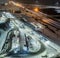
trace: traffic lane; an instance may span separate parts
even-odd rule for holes
[[[34,34],[36,34],[38,36],[35,32]],[[17,23],[20,25],[18,22]],[[25,23],[24,24],[25,26]],[[28,24],[27,25],[28,27]],[[19,27],[19,26],[18,25],[18,27]],[[28,29],[28,28],[27,27],[27,29]],[[40,35],[39,36],[40,38]]]
[[[27,15],[21,14],[23,18],[25,18],[26,21],[31,22],[35,22],[37,21],[33,19],[35,18],[30,17]]]
[[[31,56],[29,58],[31,58],[31,57],[35,57],[36,58],[36,57],[40,57],[41,56],[40,54],[34,56]],[[52,52],[49,50],[50,48],[47,50],[50,51],[52,54],[53,52]],[[27,29],[29,28],[27,27]],[[28,58],[28,56],[26,58]],[[23,58],[25,58],[24,56]],[[44,42],[44,43],[46,43]],[[54,50],[54,51],[56,51]],[[35,57],[35,56],[37,56]],[[29,29],[30,29],[30,28]],[[29,31],[29,30],[28,30]],[[26,31],[25,32],[26,32]],[[35,34],[35,33],[34,33]]]
[[[43,29],[43,33],[44,33],[44,35],[46,35],[48,37],[51,38],[50,40],[60,45],[59,41],[60,41],[58,36],[58,40],[57,40],[57,37],[58,35],[57,35],[51,32],[51,30],[47,29],[47,31],[46,31],[46,29]],[[41,32],[41,29],[40,29],[40,32]],[[45,31],[46,31],[46,32]],[[48,32],[47,31],[48,31]],[[47,33],[46,33],[47,32]],[[52,34],[53,34],[53,35]],[[55,38],[55,39],[54,39]]]
[[[28,10],[27,8],[27,10],[40,18],[40,19],[46,23],[47,23],[57,28],[58,29],[60,29],[60,23],[55,21],[55,20],[47,18],[45,14],[41,12],[38,12],[38,13],[31,10]],[[47,19],[48,19],[48,20],[47,21]]]
[[[44,34],[47,35],[49,38],[55,38],[55,39],[53,39],[54,43],[56,41],[56,43],[58,43],[59,44],[59,39],[58,39],[58,41],[56,40],[58,35],[57,35],[51,31],[51,30],[46,28],[45,30],[43,29],[45,33]],[[48,33],[45,32],[46,29],[48,30]],[[26,20],[29,20],[29,18],[26,19],[24,15],[24,17]],[[33,21],[32,23],[35,22],[36,23],[36,21]],[[32,19],[30,19],[31,21]],[[59,32],[58,32],[59,35]],[[40,31],[42,31],[40,30]],[[54,34],[52,35],[52,34]],[[26,16],[27,17],[27,16]],[[53,28],[54,29],[54,28]],[[56,30],[55,30],[56,31]],[[59,37],[58,38],[59,38]],[[51,39],[52,40],[52,39]]]
[[[60,23],[59,23],[48,18],[44,18],[43,20],[42,18],[42,21],[52,25],[60,29]]]

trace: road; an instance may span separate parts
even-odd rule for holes
[[[31,27],[35,27],[30,24],[31,23],[25,22],[23,20],[20,20],[19,19],[17,20],[17,18],[12,15],[12,14],[9,13],[6,13],[4,12],[3,14],[4,14],[4,15],[6,18],[9,18],[10,17],[12,20],[11,20],[12,22],[9,23],[9,24],[11,28],[8,29],[9,30],[4,32],[5,36],[7,32],[13,27],[14,24],[21,32],[25,33],[27,35],[31,36],[34,40],[39,41],[41,45],[42,50],[40,49],[40,51],[34,55],[30,55],[29,58],[37,58],[38,57],[38,58],[40,57],[43,58],[43,57],[47,57],[47,58],[55,57],[60,52],[60,47],[49,40],[48,40],[48,38],[43,35],[43,34],[37,32],[37,31],[34,30],[34,28]],[[23,57],[23,58],[28,58],[28,55],[27,56],[20,56],[22,58]],[[2,42],[1,38],[3,39],[3,43],[5,41],[5,39],[3,39],[3,37],[0,38],[1,43]],[[42,48],[42,46],[47,48]],[[47,56],[45,56],[46,54]],[[8,17],[7,17],[8,14]],[[13,25],[10,24],[13,24]],[[13,19],[12,18],[13,18]],[[20,18],[21,19],[21,18]],[[41,51],[42,51],[42,52]],[[40,53],[41,52],[41,53]],[[1,57],[1,56],[0,57]]]
[[[50,29],[46,32],[48,32],[48,33],[47,33],[44,34],[48,34],[46,35],[48,36],[54,40],[55,41],[57,41],[57,37],[58,37],[58,40],[59,42],[60,34],[60,23],[57,21],[53,19],[51,19],[47,17],[44,17],[46,16],[41,14],[41,13],[36,13],[31,11],[31,12],[30,14],[26,13],[24,13],[28,16],[33,17],[37,20],[34,20],[45,26],[47,30],[48,29]],[[52,35],[52,36],[49,34],[51,32],[53,33],[55,34],[53,37],[53,34]],[[35,14],[31,15],[31,13],[33,13]],[[54,37],[54,36],[56,35],[56,37]],[[49,32],[48,31],[51,31],[50,32]],[[54,39],[52,38],[56,38]],[[60,43],[56,42],[58,43],[58,44]]]
[[[21,4],[20,5],[18,3],[12,2],[12,3],[14,6],[17,6],[17,8],[20,8],[21,11],[22,13],[23,14],[29,16],[29,17],[33,17],[35,20],[36,21],[38,22],[46,27],[43,29],[44,31],[41,31],[53,41],[56,43],[60,45],[60,42],[59,41],[60,41],[60,24],[59,21],[48,16],[49,16],[41,12],[34,12],[33,10],[30,10],[26,8],[24,6],[22,7]],[[12,5],[10,7],[12,7]],[[58,40],[57,40],[58,37]],[[46,33],[46,32],[48,32]],[[15,4],[14,3],[15,3]],[[16,4],[17,4],[17,5]],[[21,6],[21,7],[20,6]],[[31,20],[32,21],[32,20]]]
[[[55,57],[55,55],[57,55],[57,53],[59,53],[60,52],[60,47],[57,44],[60,44],[59,39],[60,37],[58,37],[58,35],[60,35],[59,32],[57,36],[57,33],[56,30],[57,28],[60,28],[60,27],[58,27],[58,26],[60,26],[59,24],[60,24],[60,23],[55,21],[55,20],[46,17],[44,14],[42,15],[42,13],[39,12],[39,13],[37,13],[33,11],[28,9],[26,9],[25,10],[20,8],[21,11],[23,12],[19,14],[13,13],[16,17],[13,18],[16,19],[16,21],[14,21],[14,23],[21,31],[25,32],[27,34],[31,35],[34,38],[40,41],[46,46],[46,49],[45,52],[42,53],[42,54],[37,54],[35,55],[34,56],[32,55],[32,56],[29,56],[29,58],[33,58],[34,57],[34,58],[37,58],[38,57],[38,58],[40,57],[43,58],[43,57],[46,57],[47,58]],[[25,29],[24,28],[21,28],[20,24],[22,24],[23,23],[23,25],[21,25],[25,27]],[[10,17],[11,18],[11,16],[13,17],[12,13],[11,16],[10,16],[10,14],[8,15],[8,17]],[[35,27],[40,27],[40,28],[38,28],[36,31]],[[30,33],[33,32],[34,36]],[[47,21],[44,21],[45,18]],[[26,14],[29,13],[29,15]],[[7,18],[7,15],[6,14],[4,16],[6,15]],[[19,19],[17,22],[17,19]],[[41,26],[44,26],[41,28]],[[57,40],[57,37],[58,37],[58,40]],[[46,51],[47,51],[47,54],[46,54]],[[33,14],[31,15],[31,13]],[[48,28],[46,26],[48,26]],[[53,26],[55,26],[54,28]],[[59,29],[58,31],[60,31]],[[53,42],[55,42],[54,44]],[[56,45],[55,43],[57,43]],[[46,55],[48,55],[47,57]],[[28,58],[28,56],[26,58]],[[25,58],[24,56],[23,58]],[[28,12],[25,11],[28,11]],[[18,18],[15,18],[18,17]],[[49,21],[47,22],[47,21]],[[18,23],[16,24],[16,23]],[[42,25],[40,26],[40,25]],[[43,32],[41,33],[41,32]],[[21,57],[22,58],[22,56]],[[19,7],[18,7],[19,8]],[[15,14],[16,14],[16,15]],[[31,16],[30,15],[31,15]],[[37,19],[37,20],[36,20]],[[40,20],[41,19],[41,20]],[[47,19],[48,19],[48,20]],[[19,20],[20,20],[20,21]],[[19,21],[19,22],[18,22]],[[51,21],[52,21],[52,22]],[[51,22],[51,23],[50,22]],[[56,26],[57,26],[57,27]],[[39,32],[38,31],[39,31]],[[51,56],[52,55],[52,56]]]
[[[17,17],[15,22],[15,25],[23,32],[26,33],[27,35],[32,36],[32,38],[42,42],[43,44],[45,44],[46,48],[45,52],[42,52],[42,54],[38,54],[37,56],[32,56],[32,57],[30,55],[29,58],[32,58],[33,57],[36,58],[36,57],[41,57],[41,55],[44,57],[44,55],[46,55],[46,51],[47,51],[48,55],[47,57],[49,58],[49,57],[56,57],[52,55],[56,55],[55,53],[58,52],[60,49],[59,46],[48,40],[48,38],[44,37],[42,34],[38,34],[36,31],[34,31],[34,29],[30,28],[34,26],[29,27],[29,25],[32,25],[28,23],[27,22],[21,21],[19,22],[19,20],[17,21]],[[20,24],[23,24],[20,26]],[[25,58],[25,56],[23,58]],[[26,58],[28,58],[28,56]],[[50,43],[52,43],[50,44]],[[59,49],[57,50],[57,49]],[[42,46],[41,47],[42,47]],[[43,49],[43,48],[42,48]],[[39,52],[40,53],[40,52]],[[51,55],[51,56],[50,56]]]
[[[43,29],[44,31],[42,31],[46,36],[48,36],[51,40],[60,45],[60,42],[59,41],[60,41],[60,24],[59,21],[48,16],[49,16],[41,12],[34,12],[33,10],[30,10],[26,8],[23,5],[21,6],[21,4],[20,5],[18,3],[12,2],[13,6],[12,5],[10,5],[11,9],[14,10],[14,9],[12,9],[13,8],[13,6],[17,6],[15,7],[15,11],[18,8],[19,9],[19,7],[22,13],[22,14],[29,16],[29,17],[33,17],[35,20],[33,20],[38,22],[46,27]],[[9,9],[9,7],[8,8]],[[46,32],[48,32],[46,33]],[[57,39],[58,38],[58,40]],[[17,5],[16,4],[17,4]],[[23,7],[22,7],[23,6]],[[18,15],[19,16],[19,15]],[[31,20],[32,21],[32,20]]]

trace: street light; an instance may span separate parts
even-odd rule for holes
[[[35,7],[34,10],[35,12],[39,12],[39,11],[38,7]]]

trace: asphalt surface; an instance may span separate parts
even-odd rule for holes
[[[37,58],[38,57],[38,58],[40,57],[43,58],[43,57],[48,57],[48,58],[55,57],[55,55],[57,55],[57,53],[59,53],[59,50],[60,50],[59,46],[53,43],[53,42],[51,42],[48,40],[49,39],[42,35],[42,34],[40,34],[37,32],[32,28],[33,26],[27,22],[21,21],[20,20],[17,20],[17,18],[14,17],[14,20],[12,20],[13,21],[13,23],[12,22],[10,23],[11,24],[11,23],[14,24],[16,27],[19,28],[19,30],[20,30],[28,35],[32,36],[32,38],[37,40],[40,41],[41,44],[41,48],[42,50],[39,51],[39,52],[33,55],[30,55],[30,56],[27,55],[27,56],[20,56],[21,58],[28,58],[29,57],[29,58]],[[11,14],[9,14],[11,18],[11,16],[13,17]],[[46,49],[44,48],[45,45]],[[3,33],[6,33],[7,31]],[[10,25],[12,27],[12,25]],[[44,55],[47,55],[47,56]],[[23,27],[23,26],[25,26]],[[3,39],[5,41],[4,39]],[[57,49],[59,49],[57,50]],[[40,52],[42,52],[40,53]],[[8,30],[9,31],[9,30]],[[6,35],[6,34],[5,34]],[[2,37],[1,37],[2,38]],[[2,41],[1,41],[2,42]],[[43,47],[42,46],[43,46]],[[12,55],[11,55],[12,56]],[[10,58],[11,58],[11,57]]]
[[[19,23],[16,21],[15,25],[17,23],[17,25],[16,25],[19,28],[19,24],[20,24],[20,22],[23,23],[24,26],[25,26],[25,29],[23,27],[22,32],[23,30],[26,30],[24,31],[25,33],[30,35],[29,33],[32,31],[34,33],[34,39],[36,37],[38,38],[37,40],[41,41],[43,44],[45,44],[46,47],[46,51],[44,53],[42,53],[42,55],[40,53],[38,55],[37,54],[33,56],[29,56],[29,58],[38,58],[42,56],[44,57],[46,55],[46,51],[47,51],[47,55],[49,56],[47,58],[50,57],[51,58],[51,57],[54,57],[54,55],[56,55],[56,53],[58,53],[60,51],[60,49],[58,45],[56,45],[55,43],[53,43],[53,41],[51,42],[47,40],[50,39],[50,37],[51,37],[53,40],[55,40],[58,44],[59,38],[58,38],[58,42],[57,39],[56,39],[57,37],[56,37],[57,35],[56,34],[54,35],[53,32],[51,32],[51,30],[48,30],[48,28],[44,29],[44,31],[43,30],[40,30],[40,32],[42,31],[42,33],[44,33],[44,35],[40,33],[40,34],[36,32],[36,30],[34,30],[35,27],[34,26],[32,26],[32,24],[30,24],[30,22],[24,22],[23,20],[22,22],[20,21]],[[50,22],[47,24],[49,26],[48,24],[51,24],[55,26],[59,26],[60,23],[58,23],[55,21],[54,20],[50,23],[51,20],[50,19],[48,20]],[[23,16],[21,15],[24,18],[28,20],[29,19],[30,20],[30,18],[28,16]],[[49,38],[47,37],[43,36],[46,35],[46,34],[50,36]],[[47,20],[43,14],[44,18],[42,20],[46,19]],[[36,13],[39,14],[37,15],[38,16],[38,15],[42,15],[40,13]],[[35,22],[34,17],[32,22],[34,21]],[[55,27],[54,28],[51,28],[55,30]],[[17,20],[17,18],[13,18]],[[18,16],[19,18],[22,19]],[[53,38],[52,36],[54,36]],[[23,58],[25,58],[24,56]],[[26,58],[28,58],[27,56]],[[10,17],[11,18],[11,16]],[[50,27],[52,27],[50,26]],[[46,32],[48,32],[46,33]],[[50,34],[49,33],[50,32]],[[52,34],[50,35],[50,34]],[[51,56],[51,55],[53,55]],[[33,11],[32,11],[33,12]],[[24,14],[24,13],[23,14]],[[35,14],[34,14],[35,15]],[[8,16],[9,17],[9,16]],[[13,17],[13,16],[12,16]],[[41,16],[40,16],[41,17]],[[32,20],[32,19],[31,19]],[[58,27],[59,28],[59,27]],[[48,30],[48,31],[47,31]],[[52,35],[52,36],[51,36]],[[56,36],[55,36],[56,35]],[[56,40],[55,39],[56,39]],[[58,49],[58,50],[57,50]],[[22,57],[21,58],[22,58]]]

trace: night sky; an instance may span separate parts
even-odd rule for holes
[[[16,1],[24,3],[26,3],[30,4],[28,3],[33,4],[37,4],[48,5],[56,5],[60,4],[60,0],[14,0]],[[58,2],[59,2],[59,3],[58,4]]]
[[[47,5],[60,5],[60,0],[13,0],[15,1],[25,3],[30,4],[34,4]],[[0,4],[2,2],[10,1],[8,0],[0,0]]]

